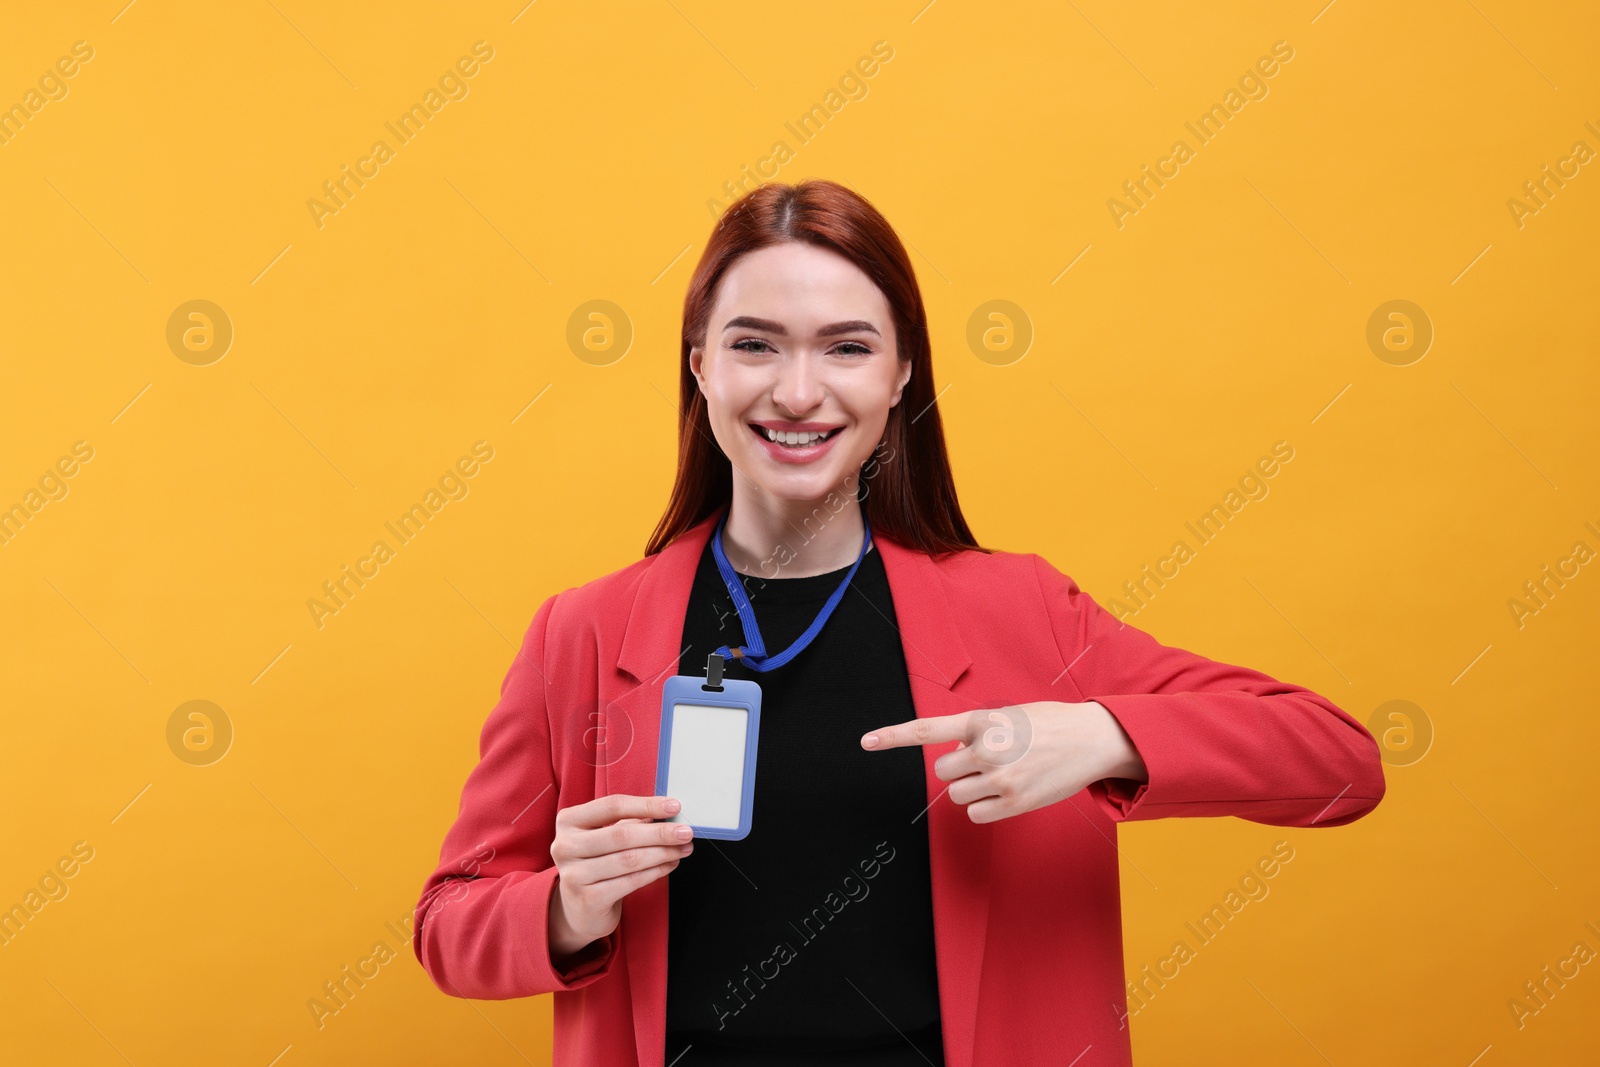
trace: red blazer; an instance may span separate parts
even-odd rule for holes
[[[1265,824],[1305,827],[1347,824],[1374,809],[1386,789],[1376,741],[1359,721],[1313,691],[1162,644],[1115,618],[1037,554],[965,551],[941,560],[875,536],[892,593],[917,717],[1040,701],[1099,701],[1115,715],[1142,754],[1150,781],[1101,780],[1060,803],[992,823],[974,824],[931,767],[955,742],[924,746],[935,942],[944,1047],[950,1067],[992,1067],[1073,1062],[1079,1067],[1132,1064],[1121,940],[1117,824],[1123,820],[1230,815]],[[548,908],[557,873],[550,854],[556,810],[612,793],[654,795],[662,682],[678,670],[679,644],[693,574],[718,516],[713,514],[654,556],[543,601],[481,732],[480,761],[464,785],[459,812],[417,906],[413,949],[434,983],[451,995],[492,1000],[554,993],[554,1063],[596,1067],[661,1065],[664,1059],[669,875],[624,897],[620,927],[565,974],[552,969],[547,942]]]

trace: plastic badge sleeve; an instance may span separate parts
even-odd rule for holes
[[[664,682],[655,795],[675,797],[683,804],[678,814],[665,821],[690,824],[697,837],[720,840],[743,840],[751,831],[761,702],[761,686],[750,680],[720,678],[721,686],[712,687],[706,678],[677,674]]]

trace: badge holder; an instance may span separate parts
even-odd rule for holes
[[[682,804],[679,813],[664,821],[690,824],[696,837],[717,840],[743,840],[751,831],[762,688],[752,680],[723,678],[724,657],[714,652],[708,658],[705,678],[674,674],[664,682],[655,795],[676,797]]]

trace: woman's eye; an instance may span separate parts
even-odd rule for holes
[[[731,344],[730,348],[736,350],[759,354],[773,350],[769,343],[764,340],[755,338],[747,338]],[[843,342],[834,349],[839,355],[853,356],[870,355],[872,350],[867,346],[859,342]]]

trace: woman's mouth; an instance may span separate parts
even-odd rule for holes
[[[780,462],[810,462],[831,450],[832,442],[842,433],[844,426],[820,431],[787,431],[770,428],[751,423],[749,428],[769,454]]]
[[[750,424],[755,432],[766,439],[790,447],[803,447],[831,437],[841,431],[843,427],[836,427],[827,431],[785,432],[754,424]]]

